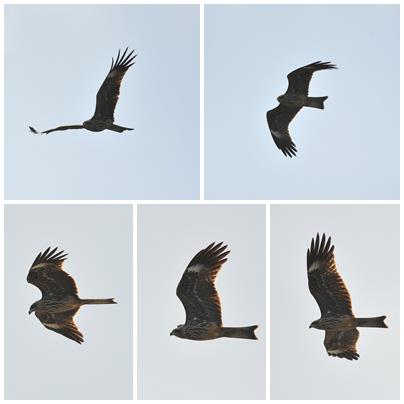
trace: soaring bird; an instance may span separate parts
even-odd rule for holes
[[[107,129],[120,133],[127,130],[133,130],[133,128],[124,127],[114,124],[114,111],[119,98],[121,82],[127,70],[134,64],[134,60],[137,55],[132,55],[134,50],[127,54],[128,49],[127,47],[121,56],[119,51],[115,63],[113,58],[112,61],[111,67],[103,83],[98,91],[96,99],[96,106],[94,114],[92,118],[84,122],[80,125],[69,125],[61,126],[41,132],[47,134],[56,131],[62,131],[70,129],[86,129],[93,132],[99,132]]]
[[[38,287],[42,293],[42,298],[31,305],[29,313],[35,312],[36,316],[46,328],[62,335],[80,344],[84,341],[83,335],[79,330],[73,320],[74,315],[77,313],[81,306],[89,304],[116,304],[113,298],[103,299],[82,299],[78,296],[78,292],[76,284],[73,278],[62,269],[67,255],[62,251],[57,252],[57,247],[52,250],[48,247],[45,251],[38,254],[33,263],[29,271],[27,278],[28,282]]]
[[[304,106],[321,109],[324,109],[324,102],[329,96],[317,97],[309,97],[308,93],[310,81],[314,72],[321,70],[336,69],[337,67],[329,62],[324,62],[318,61],[297,69],[288,74],[288,87],[286,93],[277,98],[279,105],[275,108],[267,112],[267,120],[270,131],[276,145],[282,152],[286,156],[292,157],[296,155],[297,149],[291,138],[288,127],[290,123],[295,116]]]
[[[199,340],[208,340],[224,337],[252,339],[257,339],[254,332],[258,325],[246,327],[222,327],[222,317],[220,300],[214,284],[215,278],[221,267],[228,260],[226,258],[230,251],[226,251],[227,245],[213,243],[196,254],[188,265],[178,285],[176,293],[185,308],[186,316],[186,320],[185,324],[179,325],[170,334],[184,339]]]
[[[321,313],[321,318],[311,323],[310,328],[325,330],[325,337],[324,344],[328,355],[341,358],[345,358],[349,360],[356,360],[361,356],[357,353],[356,344],[360,334],[356,327],[365,327],[388,328],[384,321],[386,316],[373,317],[369,318],[359,318],[354,316],[352,309],[350,294],[343,280],[337,271],[333,244],[331,247],[331,238],[329,237],[327,241],[324,233],[321,239],[317,233],[316,240],[312,239],[310,247],[307,252],[307,269],[309,289],[319,306]]]

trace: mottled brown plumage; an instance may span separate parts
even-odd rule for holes
[[[327,241],[324,233],[321,239],[317,233],[316,239],[312,239],[310,247],[307,252],[307,269],[309,289],[319,306],[321,314],[321,318],[311,323],[310,328],[314,328],[325,330],[325,337],[324,344],[328,354],[334,356],[351,360],[356,360],[360,357],[357,352],[356,345],[359,335],[358,327],[370,327],[387,328],[384,322],[385,316],[370,318],[356,318],[353,313],[350,294],[343,280],[337,270],[334,254],[334,247],[331,243],[330,236]]]
[[[207,340],[225,337],[252,339],[257,339],[254,333],[257,326],[243,327],[223,327],[220,299],[214,284],[217,274],[221,267],[227,260],[227,256],[229,252],[226,245],[212,243],[209,246],[197,253],[188,265],[177,287],[177,295],[183,304],[186,314],[186,320],[185,324],[177,326],[169,335],[174,335],[180,338],[196,340]]]
[[[297,149],[289,133],[289,124],[295,116],[304,106],[321,109],[324,109],[324,101],[329,97],[308,97],[309,84],[313,74],[316,71],[336,68],[337,67],[329,62],[322,62],[318,61],[297,69],[288,74],[288,88],[285,94],[278,97],[279,105],[275,108],[267,112],[267,122],[274,141],[276,145],[286,157],[292,157],[296,155]]]
[[[84,340],[83,335],[78,329],[73,320],[74,315],[76,314],[81,306],[89,304],[115,304],[114,299],[82,299],[78,296],[78,292],[76,284],[73,278],[63,270],[63,264],[66,259],[67,254],[62,251],[57,252],[57,247],[51,251],[49,246],[43,253],[39,253],[35,259],[29,271],[27,278],[28,282],[38,287],[42,293],[42,298],[30,306],[29,315],[34,311],[36,316],[46,328],[60,334],[81,344]]]
[[[120,126],[114,124],[114,111],[119,98],[121,82],[127,70],[134,64],[134,60],[137,55],[132,55],[134,50],[127,54],[128,49],[127,47],[121,57],[119,50],[116,61],[112,60],[111,67],[106,77],[97,94],[96,101],[96,107],[95,112],[92,118],[86,121],[81,125],[66,125],[47,130],[41,133],[46,134],[56,131],[62,131],[70,129],[86,129],[95,132],[99,132],[106,129],[117,132],[121,132],[134,129]]]

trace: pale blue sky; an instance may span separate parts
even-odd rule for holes
[[[205,6],[205,161],[206,197],[210,199],[397,199],[399,195],[399,6],[369,5],[284,5],[220,6]],[[297,158],[287,158],[275,147],[266,122],[266,111],[277,106],[276,96],[285,93],[287,86],[287,74],[297,68],[317,60],[330,61],[338,65],[338,70],[317,72],[311,81],[310,94],[314,96],[329,96],[324,111],[306,108],[299,113],[290,125],[290,131],[298,150]]]
[[[199,194],[199,7],[195,5],[175,6],[145,5],[97,5],[93,6],[71,5],[7,5],[5,10],[5,194],[7,199],[196,199]],[[112,57],[127,46],[139,53],[135,63],[125,75],[115,115],[116,123],[136,130],[119,134],[108,131],[94,133],[83,130],[57,132],[44,136],[29,134],[28,125],[44,130],[65,124],[80,124],[92,116],[95,108],[95,96],[109,69]]]

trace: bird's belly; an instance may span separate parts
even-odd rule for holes
[[[349,330],[355,328],[355,318],[352,316],[346,315],[343,315],[339,316],[329,316],[322,319],[322,325],[324,330],[340,330],[338,331]]]
[[[289,94],[285,96],[280,100],[281,104],[287,107],[294,108],[301,107],[305,105],[307,98],[304,94]]]

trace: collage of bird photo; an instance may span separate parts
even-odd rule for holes
[[[2,1],[4,31],[3,200],[3,401],[8,400],[210,400],[400,400],[401,317],[400,286],[400,7],[403,0],[393,0],[390,4],[304,3],[261,0],[255,4],[198,0],[146,2],[128,0],[121,4],[105,1],[39,3]]]

